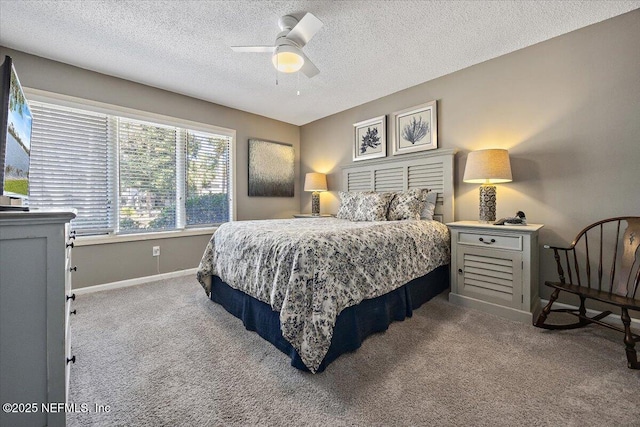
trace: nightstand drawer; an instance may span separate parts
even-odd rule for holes
[[[458,242],[459,244],[502,249],[506,249],[522,251],[522,236],[507,236],[489,233],[482,233],[458,232]]]

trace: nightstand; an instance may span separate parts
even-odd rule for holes
[[[451,291],[449,295],[449,302],[478,309],[518,321],[532,322],[537,316],[540,310],[540,301],[538,289],[538,231],[544,226],[540,224],[531,224],[524,226],[498,226],[471,221],[460,221],[447,224],[451,232]]]
[[[330,217],[334,217],[334,215],[328,214],[315,215],[309,214],[293,214],[294,218],[311,218]]]

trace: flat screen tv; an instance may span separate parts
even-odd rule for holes
[[[10,56],[5,56],[1,71],[0,91],[0,167],[0,196],[4,196],[2,205],[12,205],[16,203],[6,203],[6,200],[24,199],[28,198],[29,190],[29,173],[32,124],[32,115]]]

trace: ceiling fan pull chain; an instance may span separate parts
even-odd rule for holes
[[[299,86],[300,80],[300,74],[299,72],[295,73],[297,74],[297,96],[301,95],[300,94]]]

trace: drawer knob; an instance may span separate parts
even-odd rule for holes
[[[463,272],[463,271],[460,267],[458,270],[459,275],[460,274],[464,273]]]
[[[77,266],[76,266],[69,268],[70,273],[72,271],[77,271]]]
[[[71,243],[67,243],[66,246],[68,249],[69,247],[72,248],[74,247],[74,242],[69,242]]]
[[[72,239],[76,239],[76,231],[74,230],[73,232],[72,230],[69,234],[69,238]]]
[[[75,315],[77,314],[77,310],[75,308],[74,310],[69,312],[69,314]]]
[[[75,363],[76,359],[75,355],[70,358],[66,358],[67,364],[72,363],[76,364]]]
[[[481,242],[485,244],[491,244],[495,243],[495,239],[490,239],[490,241],[485,241],[484,238],[480,237],[479,240]]]
[[[66,300],[69,301],[67,300],[71,300],[75,301],[76,296],[74,292],[71,296],[66,296]]]

